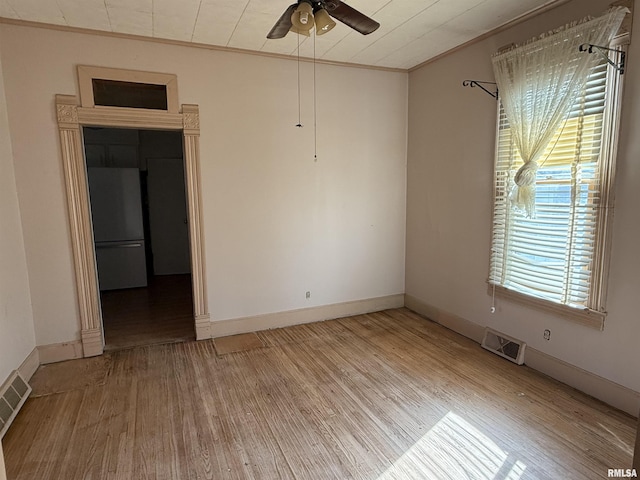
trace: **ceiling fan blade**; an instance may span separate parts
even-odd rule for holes
[[[291,4],[285,11],[270,31],[267,36],[268,39],[277,39],[285,37],[289,31],[292,25],[291,17],[295,10],[298,4]]]
[[[324,2],[325,8],[330,15],[336,19],[364,35],[370,34],[379,28],[380,24],[372,19],[346,4],[338,0],[328,0]]]

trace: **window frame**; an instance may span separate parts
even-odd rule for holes
[[[556,315],[583,325],[603,330],[606,317],[606,300],[613,228],[613,209],[615,201],[615,175],[624,81],[624,76],[609,65],[607,71],[605,109],[600,157],[600,213],[597,217],[597,227],[593,238],[595,242],[589,294],[589,308],[579,308],[555,302],[514,290],[492,282],[492,262],[494,253],[493,246],[496,233],[496,213],[498,185],[501,179],[499,175],[498,162],[501,104],[497,103],[495,149],[493,161],[492,203],[491,254],[489,259],[488,294]],[[626,52],[630,34],[626,33],[612,40],[610,47]],[[505,225],[503,230],[507,235],[507,229]],[[609,158],[603,161],[602,157]]]
[[[164,111],[175,114],[179,114],[179,103],[178,96],[177,75],[153,72],[139,71],[116,68],[103,67],[84,65],[78,65],[77,69],[79,86],[80,100],[80,105],[85,108],[112,109],[123,111],[127,110],[136,112],[144,109],[128,107],[96,105],[94,98],[93,81],[95,79],[108,80],[122,82],[160,85],[166,87],[167,102],[167,106],[166,110],[151,110],[154,111]]]

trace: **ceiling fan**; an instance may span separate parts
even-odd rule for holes
[[[364,35],[370,34],[379,28],[380,24],[340,0],[299,0],[288,7],[267,35],[267,39],[274,39],[283,38],[289,31],[308,36],[315,25],[317,35],[321,35],[329,31],[336,25],[331,16]]]

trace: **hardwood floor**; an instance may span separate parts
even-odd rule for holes
[[[482,349],[476,344],[405,309],[401,309],[257,333],[265,347],[217,356],[212,340],[140,347],[109,352],[109,370],[104,384],[28,400],[3,441],[9,480],[86,479],[380,479],[606,479],[608,468],[630,468],[635,437],[635,419],[528,368],[515,365]]]
[[[125,348],[135,346],[195,340],[192,294],[191,275],[179,275],[151,276],[148,287],[127,289],[101,292],[101,300],[106,350]]]

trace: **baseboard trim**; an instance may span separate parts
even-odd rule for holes
[[[27,382],[29,382],[31,378],[36,371],[40,364],[40,359],[39,352],[37,347],[35,347],[18,368],[18,371],[23,379]]]
[[[204,314],[195,316],[195,331],[197,340],[203,340],[212,338],[211,329],[210,314]]]
[[[478,343],[481,343],[484,335],[484,327],[474,323],[468,320],[440,309],[428,304],[417,298],[410,295],[405,294],[405,306],[411,310],[466,337],[471,339]]]
[[[525,365],[535,370],[581,391],[633,416],[637,416],[640,403],[640,393],[552,356],[528,346],[525,357]],[[405,306],[411,310],[462,335],[481,344],[485,327],[453,314],[444,311],[410,295],[405,295]]]
[[[301,324],[327,320],[377,311],[393,308],[399,308],[404,306],[404,294],[396,294],[386,296],[340,303],[274,313],[210,322],[210,336],[213,338],[284,327]]]
[[[93,328],[89,329],[84,329],[81,331],[82,357],[89,357],[98,356],[103,354],[103,349],[102,332],[101,328]]]
[[[72,341],[54,344],[42,345],[37,347],[39,355],[40,364],[54,363],[74,359],[83,358],[83,348],[81,340]]]
[[[635,417],[638,413],[638,407],[640,403],[640,393],[602,377],[528,346],[525,357],[525,365],[536,370],[592,396]]]

